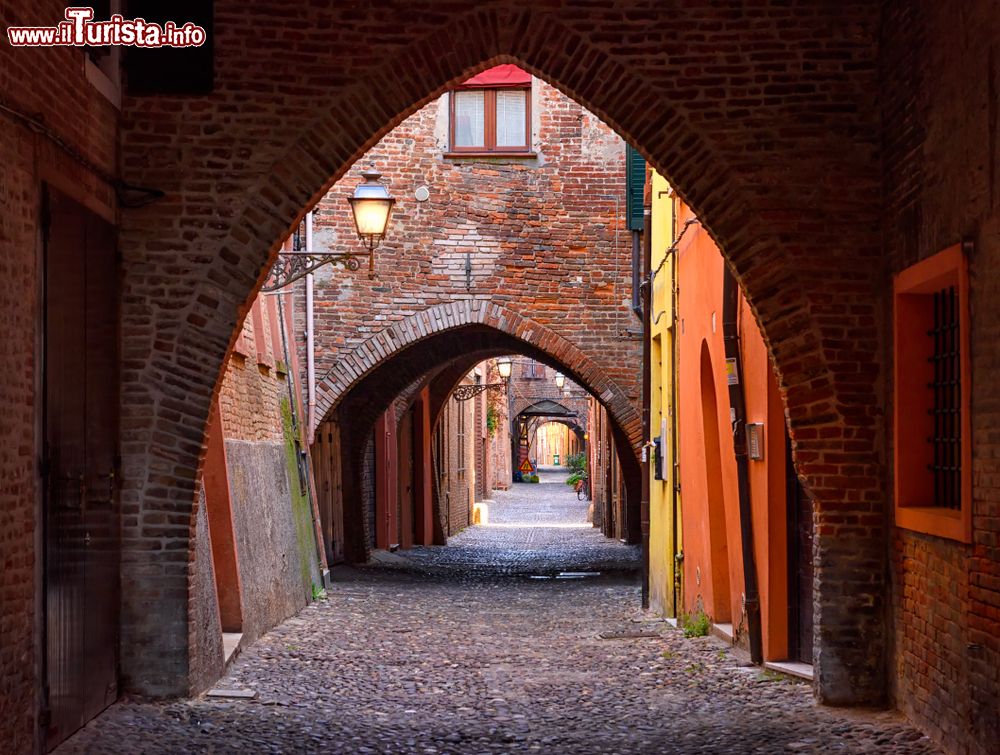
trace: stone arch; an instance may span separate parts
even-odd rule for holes
[[[122,676],[127,687],[153,695],[186,692],[188,602],[182,589],[191,569],[173,557],[174,543],[192,538],[193,524],[176,513],[192,511],[205,448],[205,427],[224,361],[251,298],[288,229],[377,139],[453,82],[497,62],[518,62],[588,107],[639,149],[700,215],[742,284],[771,352],[789,417],[797,467],[817,499],[817,524],[848,510],[878,521],[885,504],[880,448],[883,427],[879,366],[883,293],[880,267],[877,70],[878,4],[805,1],[791,17],[763,22],[752,10],[726,16],[709,3],[652,15],[620,8],[561,6],[511,7],[507,0],[486,0],[470,9],[443,9],[427,0],[366,11],[323,4],[256,6],[251,14],[235,0],[217,1],[216,90],[206,97],[126,98],[122,139],[123,180],[163,190],[167,201],[123,212],[123,426],[130,428],[123,446],[123,507],[139,513],[125,528],[126,560],[149,563],[143,577],[123,571]],[[817,687],[828,702],[878,702],[883,698],[884,580],[852,577],[851,561],[882,562],[885,525],[872,523],[859,537],[822,536],[817,545],[817,584],[834,586],[816,608],[831,633],[817,659]],[[849,493],[842,472],[861,457],[871,473]],[[172,523],[154,535],[143,532],[143,513],[169,514]],[[801,44],[822,27],[830,42],[813,52]],[[163,596],[153,617],[142,603],[151,589]],[[719,71],[719,48],[738,61],[729,73]],[[367,38],[364,57],[344,39]],[[263,17],[274,33],[251,33]]]

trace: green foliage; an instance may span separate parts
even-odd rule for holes
[[[532,474],[528,479],[529,484],[530,483],[539,483],[540,479],[538,475],[536,474]]]
[[[708,636],[711,624],[709,617],[702,611],[692,614],[686,614],[682,616],[682,624],[685,637],[690,638]]]
[[[767,669],[765,669],[756,676],[758,682],[777,682],[786,681],[787,677],[780,673]]]
[[[586,466],[587,464],[586,454],[583,452],[571,455],[566,458],[566,465],[571,472],[566,481],[566,485],[575,486],[578,482],[587,478]]]
[[[326,598],[326,594],[325,590],[314,583],[312,583],[312,601],[315,601]]]
[[[493,437],[495,434],[499,425],[499,414],[494,406],[488,404],[486,414],[486,424],[489,437]]]

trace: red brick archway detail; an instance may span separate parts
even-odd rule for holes
[[[641,417],[621,387],[614,384],[586,354],[569,341],[547,328],[496,303],[476,301],[457,301],[433,306],[394,323],[375,334],[337,362],[335,366],[317,385],[317,423],[327,416],[347,393],[380,365],[421,341],[445,332],[473,325],[483,325],[510,336],[547,355],[551,364],[564,371],[570,378],[589,391],[604,404],[612,418],[628,438],[636,452],[641,444]]]
[[[468,10],[427,0],[363,10],[330,3],[256,4],[219,0],[216,4],[216,90],[204,97],[127,98],[123,104],[122,163],[125,181],[165,191],[164,202],[123,212],[123,509],[125,513],[121,667],[125,687],[153,695],[186,693],[190,563],[177,546],[192,538],[191,518],[205,446],[205,428],[226,352],[270,260],[290,227],[379,138],[449,85],[496,62],[518,63],[588,107],[639,149],[698,213],[735,272],[762,327],[787,406],[797,463],[817,501],[818,689],[829,702],[874,702],[884,698],[885,500],[880,446],[884,431],[879,390],[882,318],[877,43],[880,4],[807,0],[793,8],[761,6],[739,11],[705,1],[657,14],[644,7],[548,5],[525,9],[506,0],[484,0]],[[168,522],[149,531],[146,514]],[[844,525],[845,513],[864,522],[853,529]],[[823,45],[804,44],[822,35]]]
[[[341,444],[342,494],[344,502],[345,555],[349,561],[364,561],[369,557],[372,537],[365,504],[370,496],[365,460],[375,424],[384,412],[429,378],[431,419],[435,424],[443,403],[468,369],[485,358],[518,352],[560,370],[601,399],[606,408],[625,487],[627,509],[635,522],[639,514],[641,474],[635,439],[642,436],[639,414],[624,394],[585,353],[556,333],[499,305],[484,302],[460,301],[431,307],[395,323],[366,340],[333,367],[338,376],[327,375],[321,382],[323,399],[317,402],[317,416],[326,419],[335,417],[340,429]],[[632,539],[639,537],[637,531],[629,533]]]

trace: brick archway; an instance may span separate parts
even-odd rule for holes
[[[606,407],[625,486],[627,508],[635,518],[638,514],[641,480],[637,448],[641,438],[641,417],[623,389],[615,384],[587,354],[554,331],[493,302],[459,301],[430,307],[383,328],[337,362],[332,371],[319,381],[316,417],[321,421],[336,417],[341,439],[342,496],[345,503],[346,551],[349,561],[367,560],[371,535],[364,508],[365,492],[364,456],[377,418],[395,402],[400,393],[422,383],[431,374],[431,415],[435,423],[442,404],[463,374],[481,359],[518,352],[560,370],[601,400]]]
[[[511,337],[539,354],[541,360],[559,368],[603,403],[617,426],[628,439],[635,452],[641,444],[641,417],[622,387],[615,384],[585,352],[550,329],[494,302],[456,301],[431,307],[389,325],[365,341],[338,362],[317,384],[317,423],[327,416],[347,394],[378,368],[420,342],[446,332],[477,325],[486,327]]]
[[[125,181],[164,190],[167,201],[123,212],[121,240],[125,274],[123,303],[124,489],[126,563],[144,563],[144,572],[123,570],[122,673],[127,687],[150,694],[178,694],[187,690],[188,566],[175,545],[190,538],[194,528],[176,513],[193,509],[213,391],[249,300],[287,230],[371,144],[451,83],[496,62],[517,62],[585,105],[637,147],[699,214],[736,273],[762,327],[786,402],[798,465],[817,500],[820,651],[817,657],[817,687],[830,702],[872,702],[884,698],[884,541],[879,374],[881,295],[876,41],[880,14],[877,3],[807,1],[793,9],[755,9],[738,16],[709,2],[662,13],[569,6],[513,8],[508,0],[487,0],[468,10],[442,10],[431,0],[364,11],[318,4],[246,6],[226,0],[216,3],[216,89],[206,97],[125,98],[122,161]],[[864,526],[840,538],[845,511],[862,517]],[[146,532],[143,523],[146,513],[169,516],[171,524]],[[800,45],[821,31],[827,41],[814,51]],[[254,24],[266,18],[271,34],[254,34]],[[345,39],[368,39],[365,56]],[[845,483],[846,470],[861,466],[857,482]],[[149,594],[160,596],[154,612],[146,605]]]

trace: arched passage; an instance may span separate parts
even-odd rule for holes
[[[434,306],[393,323],[376,333],[333,365],[317,384],[317,419],[324,416],[363,380],[368,379],[390,359],[426,339],[455,332],[493,331],[514,346],[509,352],[524,353],[561,370],[601,400],[632,447],[637,449],[641,442],[641,422],[637,409],[623,388],[615,384],[590,356],[565,338],[546,327],[494,302],[459,301]],[[405,380],[417,380],[433,362],[424,361],[410,370],[394,371],[383,393],[390,393],[390,386]],[[486,345],[482,352],[507,353]],[[470,342],[464,348],[464,353],[477,351]]]
[[[321,383],[318,418],[337,415],[341,436],[341,463],[348,560],[365,560],[371,535],[363,508],[365,499],[363,473],[370,435],[377,420],[405,389],[408,396],[425,383],[431,388],[430,416],[435,423],[443,402],[470,367],[485,358],[512,353],[522,353],[563,371],[594,395],[606,401],[626,491],[626,506],[632,519],[637,519],[640,489],[640,468],[633,440],[626,427],[634,427],[637,421],[635,409],[627,400],[613,401],[624,392],[596,369],[587,356],[545,328],[492,303],[479,314],[456,305],[442,305],[390,326],[393,334],[380,333],[362,344],[342,363],[346,365],[371,365],[361,374],[325,377]],[[438,326],[421,332],[416,323],[438,322]],[[377,346],[383,350],[378,359],[371,358]],[[389,351],[384,346],[388,341],[396,345]],[[548,344],[548,351],[535,344]]]
[[[123,421],[130,430],[123,449],[126,509],[176,518],[171,526],[144,533],[140,515],[126,525],[126,560],[147,562],[146,574],[123,576],[122,670],[128,685],[149,693],[178,693],[186,689],[187,564],[162,544],[189,540],[192,527],[174,515],[191,510],[204,450],[204,427],[226,349],[270,258],[290,226],[377,138],[447,85],[497,61],[517,62],[587,105],[635,145],[699,213],[739,277],[768,340],[789,412],[797,463],[817,498],[820,527],[826,508],[878,515],[884,504],[876,472],[848,497],[840,471],[848,439],[866,459],[877,458],[881,425],[878,394],[878,233],[877,116],[872,58],[878,23],[878,6],[807,2],[788,23],[759,26],[749,13],[722,24],[711,5],[655,15],[556,6],[512,9],[498,0],[455,11],[415,1],[399,16],[396,8],[370,9],[371,19],[344,7],[261,7],[274,34],[249,34],[254,16],[232,0],[217,3],[216,94],[202,98],[130,98],[122,141],[125,180],[162,189],[170,201],[123,213],[122,250],[125,259]],[[819,688],[833,702],[881,698],[883,580],[851,576],[854,557],[877,563],[883,551],[883,527],[873,524],[848,542],[824,535],[818,546],[819,614],[831,617],[818,663]],[[820,58],[774,55],[797,36],[819,27],[836,32]],[[739,61],[742,97],[719,85],[715,51],[724,47]],[[343,39],[367,37],[373,22],[382,30],[363,57]],[[293,55],[286,42],[310,27],[307,56]],[[158,616],[149,616],[141,598],[153,589],[163,595]],[[852,332],[851,358],[841,359],[844,328]],[[296,86],[289,87],[287,66],[296,66]]]

